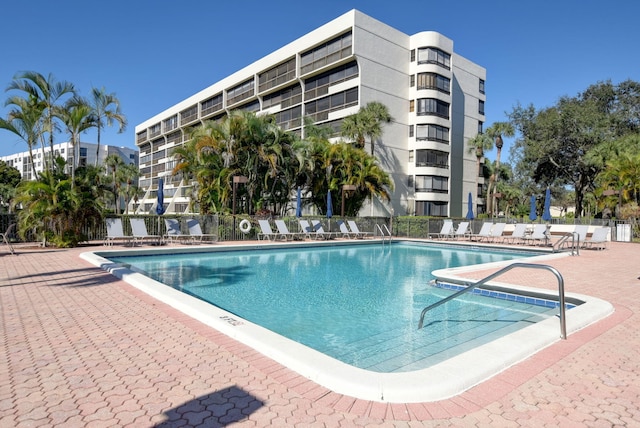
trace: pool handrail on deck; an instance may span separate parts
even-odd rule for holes
[[[445,303],[453,299],[482,285],[506,272],[518,267],[526,268],[543,269],[551,271],[555,275],[558,280],[559,294],[561,339],[566,340],[566,312],[564,286],[564,280],[561,274],[554,268],[548,265],[544,265],[528,263],[517,262],[506,266],[486,277],[447,297],[437,302],[426,307],[422,310],[419,322],[418,329],[422,329],[424,322],[424,317],[428,311]]]

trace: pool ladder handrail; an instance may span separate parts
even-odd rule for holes
[[[392,235],[386,224],[376,224],[376,227],[378,231],[379,229],[382,239],[382,243],[384,246],[385,238],[387,235],[390,243],[392,239]],[[385,233],[386,230],[386,235]]]
[[[571,243],[571,255],[580,255],[579,249],[580,247],[580,237],[579,233],[575,232],[565,233],[557,242],[553,244],[552,248],[554,253],[560,249],[560,246],[569,240],[569,238],[572,238]]]
[[[418,329],[422,329],[425,315],[428,311],[458,297],[459,296],[474,289],[503,274],[515,268],[524,268],[543,269],[551,271],[556,277],[558,281],[559,297],[561,339],[566,339],[566,312],[564,288],[564,279],[558,270],[548,265],[544,265],[518,262],[513,263],[482,279],[475,283],[471,284],[455,293],[439,301],[424,308],[421,314],[419,322]]]

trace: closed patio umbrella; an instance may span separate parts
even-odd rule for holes
[[[474,218],[473,207],[472,193],[470,192],[469,191],[468,198],[468,210],[465,218],[470,220]]]
[[[162,236],[160,223],[160,216],[164,215],[165,210],[164,205],[164,191],[163,187],[164,183],[162,177],[158,181],[157,201],[156,208],[156,212],[158,216],[158,231],[157,235],[160,237]],[[159,237],[158,244],[162,243],[161,242]]]
[[[297,190],[296,210],[296,217],[300,218],[302,216],[301,209],[301,190],[299,186]]]
[[[537,218],[536,198],[532,194],[530,201],[530,211],[529,218],[531,221],[535,221]]]
[[[543,221],[550,221],[552,217],[551,216],[550,212],[551,198],[550,190],[551,189],[547,188],[545,194],[544,208],[542,216]]]
[[[332,199],[330,191],[328,191],[327,198],[327,208],[326,212],[327,218],[331,218],[333,214],[332,205]]]

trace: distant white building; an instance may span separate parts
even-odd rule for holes
[[[375,143],[375,155],[395,183],[389,204],[374,200],[374,207],[364,206],[361,215],[411,214],[439,216],[465,216],[469,192],[480,210],[485,202],[477,198],[484,180],[478,177],[475,154],[468,151],[467,141],[483,130],[486,69],[454,53],[454,41],[436,32],[428,31],[408,35],[356,10],[352,10],[135,126],[136,144],[140,149],[140,187],[147,192],[136,209],[140,212],[151,212],[155,206],[159,179],[164,178],[164,193],[167,212],[184,212],[188,209],[190,184],[170,175],[176,163],[172,152],[188,140],[190,130],[210,120],[219,120],[234,109],[273,114],[281,128],[304,135],[304,117],[309,116],[315,123],[339,130],[343,119],[374,100],[386,105],[395,121],[384,125],[382,138]]]
[[[33,148],[34,165],[31,165],[31,160],[28,151],[21,152],[5,156],[0,157],[0,159],[19,170],[22,176],[23,180],[31,180],[35,179],[34,170],[39,173],[43,171],[45,167],[45,159],[51,151],[50,146],[43,148]],[[139,154],[138,150],[101,144],[97,164],[102,165],[107,157],[112,154],[116,154],[120,156],[126,164],[132,164],[139,165]],[[96,164],[96,156],[97,144],[81,142],[78,148],[79,155],[77,165],[80,166]],[[73,163],[73,149],[69,142],[54,144],[53,149],[56,156],[60,156],[66,159],[69,166]]]

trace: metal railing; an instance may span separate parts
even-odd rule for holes
[[[513,263],[484,278],[437,302],[424,308],[421,314],[419,322],[418,329],[423,329],[424,319],[427,312],[449,301],[454,299],[463,294],[469,292],[506,272],[516,268],[523,268],[542,269],[551,271],[558,279],[559,297],[561,339],[566,339],[566,311],[564,289],[564,281],[562,275],[554,268],[550,266],[527,263]]]

